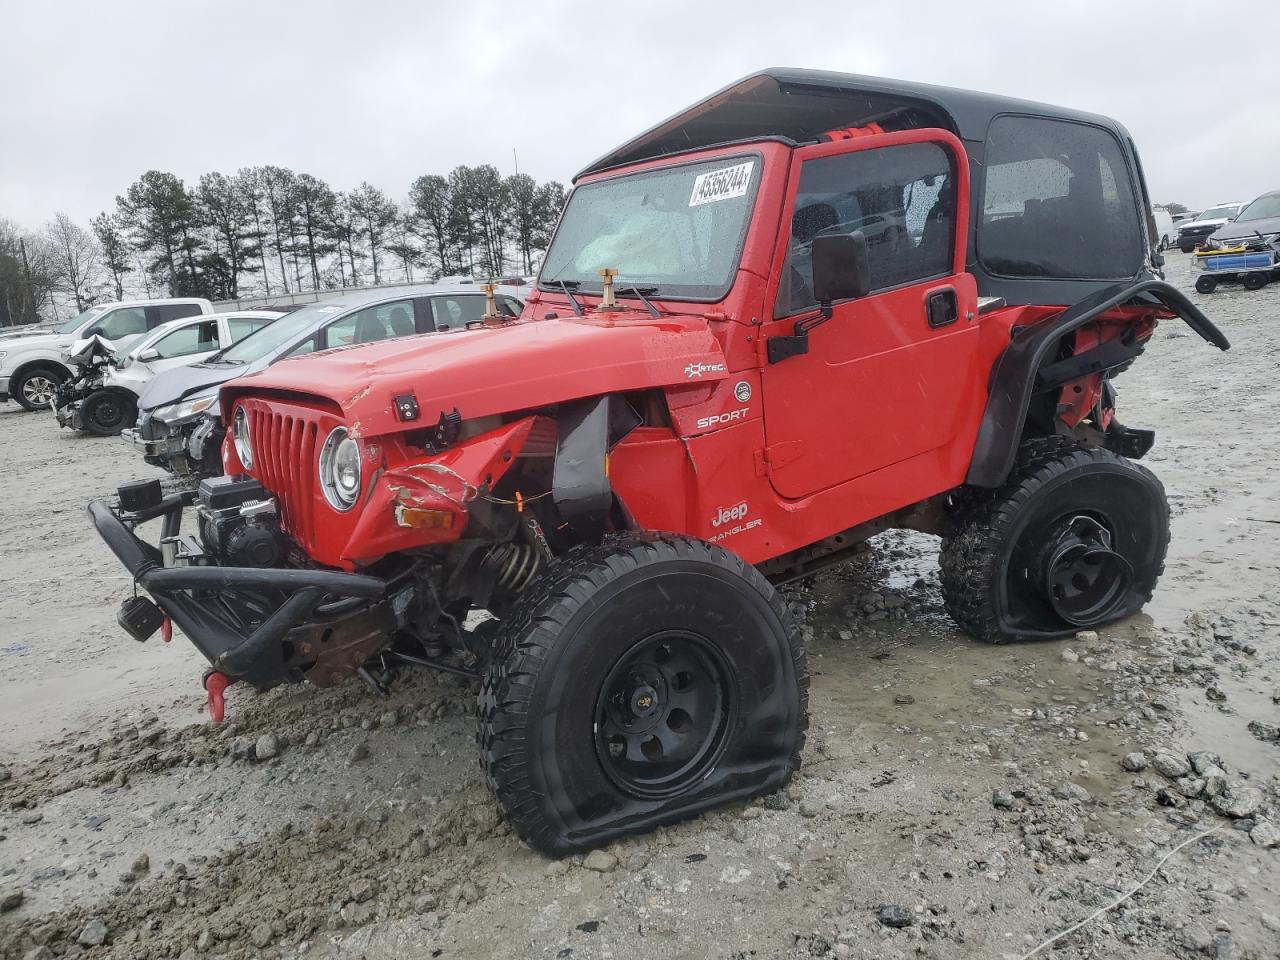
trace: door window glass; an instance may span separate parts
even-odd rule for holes
[[[250,334],[272,323],[274,319],[262,318],[240,317],[227,319],[231,343],[236,343],[243,339]]]
[[[412,301],[405,300],[368,307],[345,317],[327,327],[325,333],[325,348],[375,342],[395,337],[411,335],[415,332]]]
[[[482,320],[486,307],[486,298],[482,295],[453,295],[432,297],[433,322],[437,331],[464,327],[468,323]],[[519,310],[513,310],[510,302],[505,297],[496,297],[497,307],[500,314],[510,316],[518,316]]]
[[[144,307],[129,307],[111,311],[94,325],[102,330],[102,336],[112,340],[127,336],[134,336],[147,332],[147,325]]]
[[[1135,276],[1143,261],[1143,246],[1138,209],[1123,154],[1117,141],[1103,129],[1086,124],[1032,117],[1008,116],[995,118],[988,131],[981,221],[977,233],[977,255],[985,267],[997,275],[1022,278],[1117,279]]]
[[[812,286],[811,248],[814,237],[825,234],[847,234],[860,230],[867,240],[873,291],[951,273],[955,215],[954,175],[949,153],[938,144],[922,143],[853,152],[807,161],[803,167],[791,225],[790,245],[779,299],[778,316],[816,307]]]
[[[205,322],[186,326],[163,337],[154,344],[152,348],[157,351],[161,359],[174,358],[218,350],[217,329],[216,319]]]

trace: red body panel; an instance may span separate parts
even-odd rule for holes
[[[959,140],[942,130],[867,135],[797,150],[772,142],[700,152],[691,159],[756,155],[762,163],[755,205],[735,283],[723,301],[712,305],[656,301],[664,316],[655,320],[629,300],[618,313],[597,314],[593,297],[580,295],[589,315],[574,319],[566,297],[534,290],[519,321],[443,335],[337,350],[285,362],[223,388],[223,415],[227,423],[239,402],[287,416],[318,418],[318,431],[341,417],[363,444],[365,495],[347,515],[331,510],[315,482],[286,496],[294,516],[314,518],[306,549],[320,563],[352,569],[394,552],[455,540],[464,533],[467,500],[496,483],[540,433],[527,415],[432,456],[406,444],[402,434],[434,426],[441,414],[457,409],[464,422],[544,408],[573,399],[640,390],[662,390],[672,425],[634,429],[609,455],[611,485],[639,527],[685,533],[721,544],[753,563],[776,557],[958,487],[964,482],[986,401],[989,372],[1010,341],[1010,329],[1058,312],[1063,305],[1004,308],[980,314],[974,278],[965,272],[969,166]],[[956,216],[951,274],[836,305],[832,319],[811,332],[809,353],[768,365],[764,341],[791,331],[795,318],[773,319],[786,250],[788,215],[804,159],[926,140],[940,144],[956,157]],[[294,474],[278,458],[255,464],[253,472],[274,493],[307,470],[310,437],[304,429]],[[455,512],[458,520],[447,529],[415,529],[396,525],[395,507],[405,504]],[[1135,325],[1149,338],[1155,319],[1119,310],[1079,338],[1079,349]],[[947,289],[956,296],[957,320],[936,330],[929,326],[925,305],[930,294]],[[1097,376],[1067,386],[1074,409],[1084,417],[1098,400]],[[413,393],[421,412],[413,424],[397,420],[394,396]],[[676,162],[661,160],[628,168],[629,172]],[[228,471],[240,467],[228,443]],[[299,404],[297,396],[325,398]]]

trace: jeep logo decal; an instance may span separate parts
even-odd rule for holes
[[[748,513],[748,506],[745,501],[731,507],[719,507],[716,517],[711,521],[711,525],[716,529],[727,523],[744,519]]]

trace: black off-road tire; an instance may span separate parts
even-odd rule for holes
[[[119,390],[100,390],[83,399],[79,413],[84,431],[93,435],[103,437],[118,436],[124,428],[134,425],[137,418],[137,404],[134,398]]]
[[[808,672],[805,651],[783,600],[755,568],[728,552],[697,540],[671,535],[610,537],[603,545],[574,548],[532,587],[504,622],[478,695],[477,742],[486,779],[515,831],[534,848],[553,857],[583,850],[729,802],[784,787],[799,765],[808,722]],[[656,644],[672,655],[701,657],[717,680],[702,687],[716,709],[691,710],[710,732],[693,731],[702,751],[664,782],[628,776],[649,761],[614,743],[612,750],[601,741],[621,704],[632,705],[630,696],[607,696],[637,659]],[[677,716],[671,705],[690,684],[687,673],[655,679],[648,707]]]
[[[1149,470],[1106,449],[1088,447],[1069,437],[1045,437],[1024,441],[1010,475],[999,489],[962,488],[953,498],[954,532],[943,539],[940,560],[943,598],[949,615],[963,629],[978,640],[994,643],[1058,637],[1133,614],[1149,601],[1162,571],[1169,541],[1169,509],[1162,484]],[[1116,606],[1094,624],[1068,623],[1058,616],[1048,599],[1030,588],[1029,565],[1021,562],[1034,542],[1035,525],[1054,515],[1093,515],[1112,531],[1114,547],[1130,566],[1131,578]]]
[[[54,388],[48,399],[52,399],[58,385],[62,384],[68,377],[67,371],[51,365],[28,368],[11,381],[9,391],[11,398],[29,412],[48,408],[48,402],[36,403],[26,396],[28,386],[39,379],[50,382]]]
[[[1241,281],[1243,288],[1250,291],[1255,291],[1261,289],[1267,285],[1269,278],[1266,273],[1256,271],[1245,273]]]

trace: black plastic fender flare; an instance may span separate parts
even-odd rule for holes
[[[1163,280],[1149,278],[1131,282],[1119,283],[1103,288],[1059,313],[1022,328],[1015,328],[1013,340],[998,359],[992,374],[987,402],[966,479],[968,485],[993,488],[1002,484],[1012,468],[1035,386],[1037,372],[1054,351],[1062,337],[1088,324],[1107,311],[1130,302],[1162,307],[1176,314],[1207,342],[1225,351],[1231,346],[1225,335],[1179,290]]]

